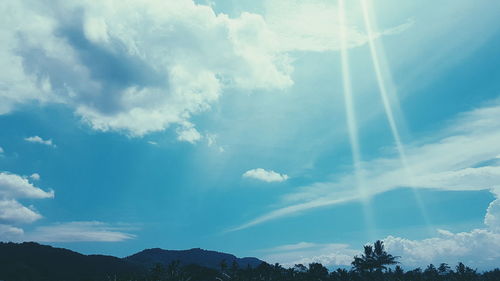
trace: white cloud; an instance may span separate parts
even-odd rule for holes
[[[215,134],[206,133],[205,138],[207,142],[207,146],[209,147],[213,147],[217,149],[220,153],[224,152],[225,150],[223,146],[217,144],[217,135]]]
[[[1,146],[0,148],[0,154],[3,154],[4,152],[4,150]]]
[[[23,241],[52,242],[117,242],[132,239],[136,236],[123,231],[130,230],[130,227],[114,226],[106,223],[94,221],[77,221],[75,222],[63,223],[37,227],[32,232],[24,234]]]
[[[125,232],[133,229],[131,227],[122,225],[116,226],[101,222],[95,221],[73,221],[75,222],[60,223],[50,224],[52,225],[39,226],[30,231],[25,231],[19,228],[7,225],[0,224],[0,240],[5,241],[13,241],[17,242],[24,241],[49,242],[119,242],[135,238],[135,235]]]
[[[245,178],[250,178],[267,182],[281,182],[286,181],[289,177],[285,174],[281,174],[271,170],[267,170],[260,168],[255,168],[257,169],[252,169],[245,172],[242,176]]]
[[[132,229],[129,227],[121,225],[115,226],[101,222],[91,221],[73,222],[48,225],[36,227],[34,230],[27,232],[15,225],[32,223],[42,218],[42,215],[35,210],[33,206],[26,207],[17,200],[20,199],[41,199],[54,197],[54,191],[45,191],[35,186],[28,181],[27,177],[23,177],[15,174],[4,172],[0,172],[0,241],[27,241],[50,242],[80,242],[87,241],[110,242],[122,241],[136,237],[123,231]],[[35,172],[29,177],[33,180],[38,180],[41,176]]]
[[[305,4],[297,1],[283,9],[283,2],[268,5],[264,15],[245,13],[233,18],[223,14],[216,14],[210,6],[196,4],[191,0],[167,1],[156,0],[141,2],[129,0],[32,2],[25,0],[0,3],[0,10],[6,18],[0,26],[0,64],[9,66],[9,70],[0,72],[0,96],[3,102],[0,106],[0,114],[8,113],[23,104],[37,102],[41,104],[53,103],[64,104],[70,108],[94,129],[104,131],[118,131],[133,136],[141,136],[151,132],[164,130],[172,125],[181,125],[193,116],[209,109],[219,98],[225,88],[253,89],[284,89],[293,84],[291,76],[293,69],[290,51],[321,51],[338,49],[335,5],[325,1]],[[350,47],[366,43],[366,36],[349,26]],[[333,23],[325,26],[324,21]]]
[[[37,199],[54,198],[54,191],[45,191],[35,186],[29,182],[27,178],[15,174],[4,172],[0,172],[0,238],[10,236],[6,234],[16,233],[19,228],[4,223],[15,224],[31,223],[42,218],[42,215],[37,212],[32,206],[27,207],[20,203],[17,199]]]
[[[469,266],[481,269],[490,269],[497,266],[500,259],[500,201],[497,197],[489,206],[484,219],[485,227],[476,229],[466,232],[453,233],[445,230],[438,230],[438,236],[420,240],[415,240],[392,236],[382,238],[389,253],[400,257],[401,265],[407,268],[423,267],[431,263],[438,264],[444,262],[452,265],[462,262]],[[263,251],[271,253],[264,256],[265,261],[278,262],[287,266],[292,266],[299,263],[306,264],[313,262],[320,262],[327,266],[349,266],[354,256],[359,254],[363,246],[355,247],[343,244],[321,244],[306,242],[280,246]]]
[[[29,176],[29,178],[35,181],[41,180],[40,179],[40,175],[37,173],[33,173],[33,174]]]
[[[395,255],[401,256],[401,261],[403,265],[412,267],[421,266],[432,263],[437,264],[444,262],[451,264],[455,264],[459,262],[463,262],[468,265],[485,269],[497,266],[500,259],[500,233],[493,232],[485,229],[475,229],[469,232],[453,233],[446,231],[440,230],[440,236],[432,238],[420,240],[413,240],[402,238],[389,236],[384,239],[385,244],[388,251]]]
[[[441,131],[440,135],[430,142],[413,144],[408,146],[406,151],[409,170],[402,167],[400,158],[396,157],[376,159],[362,164],[364,180],[370,183],[370,189],[365,190],[366,196],[371,196],[401,187],[428,188],[451,190],[492,190],[499,188],[500,176],[500,168],[495,161],[491,162],[500,152],[500,124],[497,120],[500,116],[500,106],[496,101],[494,105],[477,109],[460,116],[447,128]],[[335,176],[338,180],[330,182],[320,182],[307,186],[299,188],[294,192],[285,195],[282,199],[283,207],[271,211],[231,230],[242,229],[275,219],[316,208],[343,203],[349,201],[362,199],[355,186],[356,178],[354,174]],[[492,165],[481,165],[490,161]]]
[[[157,146],[159,144],[157,142],[153,141],[149,141],[146,143]]]
[[[166,129],[173,124],[181,124],[189,119],[191,115],[207,110],[219,97],[223,87],[228,86],[249,89],[279,89],[291,85],[290,73],[292,69],[287,55],[273,48],[271,44],[272,36],[262,16],[245,13],[235,19],[223,14],[216,15],[210,7],[196,4],[191,0],[171,1],[145,1],[97,1],[73,2],[59,1],[50,5],[20,1],[1,4],[0,9],[8,18],[9,26],[4,26],[0,34],[3,43],[0,58],[4,65],[10,65],[9,71],[2,73],[2,103],[0,113],[6,113],[15,109],[18,104],[34,101],[42,103],[61,103],[70,107],[96,130],[114,130],[137,136]]]
[[[42,217],[39,213],[34,210],[23,205],[17,201],[13,199],[0,199],[0,222],[17,223],[31,223],[41,218]]]
[[[260,251],[271,252],[261,258],[272,264],[277,262],[286,267],[292,267],[296,264],[300,264],[307,265],[314,262],[318,262],[328,266],[349,266],[354,256],[359,254],[359,250],[353,250],[346,244],[339,244],[331,243],[324,244],[305,242],[298,242],[300,243],[280,246],[274,248],[262,250]]]
[[[50,190],[48,192],[36,187],[25,178],[18,175],[4,172],[0,172],[0,198],[6,198],[10,199],[19,198],[32,198],[37,199],[50,198],[54,198],[54,191]]]
[[[45,140],[42,138],[38,136],[32,136],[24,139],[25,141],[34,143],[38,143],[43,144],[49,146],[56,147],[55,143],[54,145],[51,139]]]
[[[24,231],[22,229],[8,225],[0,224],[0,240],[3,241],[17,241],[18,237],[22,236],[24,233]]]
[[[177,139],[180,141],[185,141],[193,144],[200,140],[203,136],[194,128],[192,124],[188,123],[189,124],[185,125],[181,128],[177,129]]]

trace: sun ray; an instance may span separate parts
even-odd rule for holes
[[[339,0],[338,3],[339,7],[338,8],[340,47],[343,92],[345,105],[347,126],[348,130],[356,181],[357,190],[361,198],[363,209],[365,224],[370,239],[375,239],[375,228],[370,199],[366,189],[363,173],[361,157],[361,151],[359,141],[358,127],[353,97],[348,54],[348,40],[346,19],[345,12],[344,0]]]
[[[369,49],[378,86],[384,109],[396,147],[402,165],[407,175],[411,182],[415,182],[413,180],[414,176],[407,159],[406,153],[396,121],[393,109],[394,104],[391,104],[390,95],[387,85],[388,82],[392,85],[390,76],[386,68],[387,75],[384,79],[382,64],[378,50],[374,41],[376,35],[373,30],[372,21],[369,11],[367,0],[360,0],[361,4],[365,28],[367,33]],[[423,218],[430,232],[431,224],[425,206],[417,189],[416,189],[412,183],[412,189],[416,203],[417,203]],[[395,90],[392,96],[397,97]]]

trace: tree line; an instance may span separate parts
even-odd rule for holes
[[[431,264],[424,268],[418,268],[406,271],[399,265],[398,256],[394,256],[386,252],[382,241],[377,241],[372,245],[366,245],[362,254],[353,258],[351,269],[339,269],[330,271],[320,263],[311,263],[307,266],[298,264],[290,268],[286,268],[277,263],[273,265],[264,262],[257,267],[240,268],[236,262],[229,265],[222,261],[219,270],[193,265],[181,266],[179,262],[173,262],[168,265],[158,264],[151,269],[145,280],[150,281],[206,281],[210,280],[219,281],[339,281],[448,281],[500,281],[500,268],[485,272],[480,272],[461,263],[453,267],[445,263],[437,265]]]

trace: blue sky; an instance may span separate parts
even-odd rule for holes
[[[83,1],[79,3],[32,1],[2,2],[0,8],[7,17],[0,25],[0,61],[3,66],[0,76],[0,239],[4,241],[37,241],[83,252],[125,256],[146,248],[182,249],[199,247],[259,258],[288,265],[318,261],[330,266],[346,266],[365,243],[383,238],[389,251],[402,257],[403,266],[420,266],[430,263],[462,261],[478,268],[490,268],[500,263],[500,113],[499,26],[496,19],[500,5],[489,1],[427,1],[416,3],[386,0],[360,1],[144,1]]]

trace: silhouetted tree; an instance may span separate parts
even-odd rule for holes
[[[388,265],[393,265],[398,263],[395,259],[400,258],[387,253],[384,249],[383,241],[378,240],[374,243],[373,247],[370,245],[364,245],[364,252],[361,257],[355,256],[352,264],[356,272],[369,272],[386,270]]]

